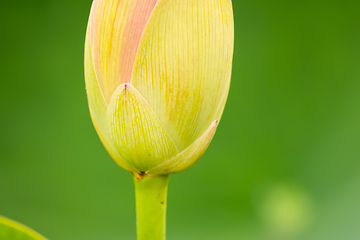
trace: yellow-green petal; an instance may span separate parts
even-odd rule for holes
[[[129,165],[129,164],[120,157],[109,142],[108,125],[106,118],[107,104],[104,97],[99,85],[95,72],[92,59],[92,55],[90,43],[90,39],[89,26],[88,28],[86,37],[85,50],[85,72],[86,88],[88,99],[88,103],[89,105],[91,118],[96,131],[101,141],[109,154],[116,163],[120,166],[127,170],[136,174],[137,170]]]
[[[138,170],[144,172],[162,163],[178,153],[174,143],[160,123],[150,107],[137,90],[130,84],[121,84],[111,99],[107,114],[109,123],[109,131],[113,147],[117,150],[119,155],[129,164]]]
[[[90,110],[91,117],[93,122],[93,124],[97,132],[99,137],[105,148],[113,160],[121,167],[133,173],[134,175],[139,174],[139,171],[137,170],[120,157],[118,153],[114,150],[113,146],[110,144],[108,140],[100,129],[96,121],[93,117],[93,115]]]
[[[120,84],[130,82],[134,61],[142,34],[149,18],[158,0],[94,0],[90,17],[91,41],[95,70],[107,103],[114,92]]]
[[[38,233],[31,229],[21,224],[7,218],[0,216],[0,239],[3,240],[47,240],[47,239]]]
[[[155,175],[161,175],[181,172],[187,169],[197,162],[199,159],[205,152],[211,142],[216,131],[218,125],[218,121],[214,121],[211,125],[206,131],[203,135],[187,148],[172,158],[160,165],[146,172],[146,174],[150,176]]]
[[[159,0],[150,18],[143,35],[135,62],[131,83],[139,91],[149,104],[180,151],[186,148],[205,132],[212,122],[221,117],[225,104],[230,84],[231,71],[234,41],[234,31],[232,5],[231,0]]]
[[[106,117],[107,104],[105,100],[104,96],[101,90],[96,76],[94,67],[93,63],[92,54],[90,43],[90,30],[88,26],[85,45],[85,77],[86,89],[88,100],[89,107],[92,114],[92,118],[97,122],[98,128],[102,133],[102,134],[106,135],[106,130],[107,130],[105,121]]]

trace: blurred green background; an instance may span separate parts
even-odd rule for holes
[[[215,138],[207,152],[197,164],[186,172],[171,176],[168,209],[168,240],[234,240],[356,240],[360,238],[360,1],[325,0],[305,1],[234,1],[236,42],[231,92],[223,118]],[[52,240],[98,240],[135,239],[135,206],[132,176],[113,162],[104,149],[96,134],[89,117],[83,75],[83,44],[91,0],[34,1],[22,0],[2,0],[0,4],[1,33],[0,142],[0,214],[27,224]]]

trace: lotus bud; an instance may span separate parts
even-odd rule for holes
[[[122,167],[140,177],[146,175],[151,176],[181,172],[193,165],[204,153],[213,138],[224,109],[230,85],[234,40],[234,32],[232,2],[227,0],[94,0],[92,7],[87,32],[85,50],[85,73],[88,102],[93,123],[102,142],[113,159]]]

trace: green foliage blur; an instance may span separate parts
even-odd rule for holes
[[[168,200],[168,240],[174,240],[298,240],[360,240],[360,0],[270,1],[248,1],[234,0],[236,41],[232,84],[227,106],[214,140],[201,160],[188,171],[171,176]],[[87,104],[83,72],[83,46],[91,0],[33,0],[2,0],[0,4],[1,35],[0,42],[1,53],[0,124],[0,214],[26,224],[52,240],[96,240],[135,239],[135,203],[132,176],[113,162],[102,145],[91,123]]]

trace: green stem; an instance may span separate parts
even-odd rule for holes
[[[137,219],[137,230],[138,240],[166,240],[166,209],[167,191],[169,178],[168,174],[163,176],[145,177],[141,180],[135,180],[136,205]]]

